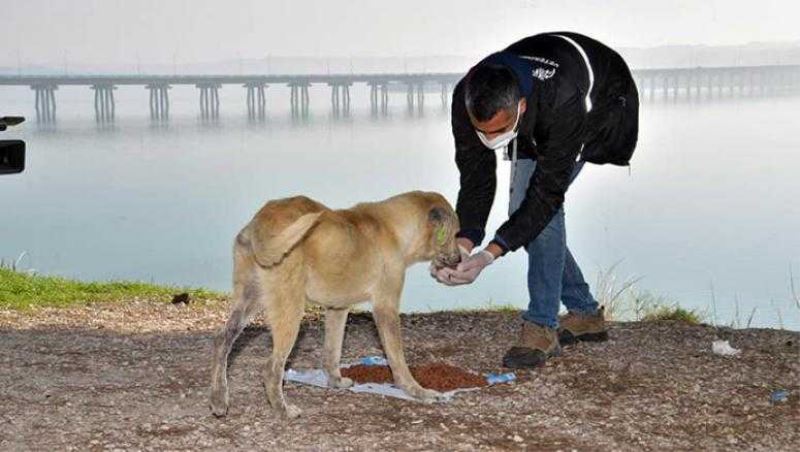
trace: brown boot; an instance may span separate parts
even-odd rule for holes
[[[519,339],[517,344],[508,350],[503,358],[503,366],[511,368],[532,368],[542,365],[548,358],[559,355],[561,350],[559,344],[557,332],[555,330],[529,322],[523,320],[521,328]]]
[[[593,315],[589,315],[570,312],[559,319],[560,326],[559,331],[559,341],[561,345],[568,345],[573,344],[579,341],[600,342],[608,340],[608,333],[605,326],[604,313],[604,308],[602,307]]]

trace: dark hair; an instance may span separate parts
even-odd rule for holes
[[[467,111],[478,121],[488,121],[500,110],[513,108],[520,98],[520,92],[516,77],[512,70],[506,66],[495,64],[481,64],[470,71],[465,80],[465,100]]]

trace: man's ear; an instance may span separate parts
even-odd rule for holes
[[[524,114],[527,108],[527,99],[524,97],[522,97],[520,101],[520,115]]]

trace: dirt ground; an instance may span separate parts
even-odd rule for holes
[[[286,384],[286,399],[303,410],[301,418],[287,422],[268,409],[260,379],[270,341],[269,331],[259,322],[248,328],[236,344],[229,367],[231,406],[227,419],[214,418],[208,408],[209,353],[215,329],[224,323],[226,303],[190,307],[139,301],[68,309],[44,309],[29,313],[0,311],[0,450],[167,450],[296,449],[307,450],[426,450],[529,449],[533,450],[696,449],[800,450],[800,333],[771,330],[727,330],[671,323],[613,323],[610,342],[570,347],[540,370],[519,372],[519,382],[457,395],[451,404],[429,405],[345,391]],[[444,362],[482,373],[499,371],[502,354],[515,338],[518,317],[515,313],[478,312],[409,315],[402,317],[406,351],[410,364]],[[343,353],[344,362],[382,353],[376,331],[368,313],[350,316]],[[323,324],[308,317],[288,366],[298,369],[318,367]],[[721,336],[743,351],[738,357],[721,357],[711,353],[711,342]],[[790,390],[788,401],[772,404],[769,396],[774,389]]]

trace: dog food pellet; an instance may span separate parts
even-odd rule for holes
[[[411,366],[410,371],[418,383],[425,388],[444,392],[456,389],[482,387],[487,385],[486,379],[481,376],[459,368],[445,364],[430,364],[421,366]],[[348,368],[341,368],[342,377],[350,378],[358,383],[393,383],[393,376],[388,366],[363,365],[356,365]]]

